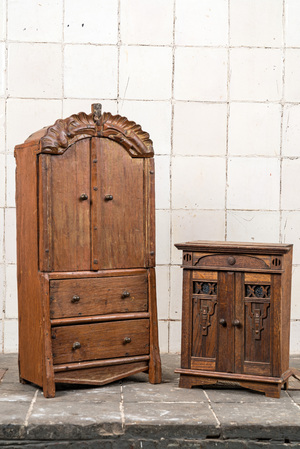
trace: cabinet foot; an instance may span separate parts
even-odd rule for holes
[[[265,394],[266,397],[276,398],[280,398],[282,384],[280,383],[276,383],[272,384],[261,382],[243,382],[239,381],[239,383],[242,387],[260,392]]]
[[[21,384],[26,384],[29,382],[24,379],[25,378],[20,377],[19,376],[19,380]]]
[[[216,384],[218,380],[212,379],[199,378],[198,376],[188,376],[180,374],[179,384],[179,388],[191,388],[194,386],[203,386],[207,385]]]
[[[149,382],[152,384],[156,384],[161,383],[162,377],[161,364],[161,360],[159,354],[159,352],[158,352],[150,358],[149,365]]]
[[[49,382],[43,385],[43,394],[45,398],[54,398],[55,396],[55,382],[53,381],[49,381]]]
[[[259,379],[257,375],[255,380],[254,376],[246,375],[248,378],[241,379],[240,374],[235,376],[230,373],[219,373],[218,377],[216,372],[211,373],[215,375],[209,376],[209,372],[204,372],[197,374],[195,370],[181,369],[176,369],[175,372],[180,374],[179,387],[184,388],[191,388],[194,386],[201,386],[217,384],[224,384],[226,389],[226,382],[233,383],[242,387],[263,393],[268,397],[276,398],[280,398],[282,385],[286,390],[288,386],[288,377],[293,374],[291,369],[284,377],[278,378],[270,378],[265,382],[262,377]]]

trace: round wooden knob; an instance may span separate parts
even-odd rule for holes
[[[74,342],[72,347],[73,349],[74,350],[82,348],[81,347],[81,346],[80,342]]]
[[[130,292],[128,291],[124,291],[122,294],[122,298],[126,298],[130,296]]]
[[[240,325],[240,321],[238,319],[234,319],[236,320],[233,320],[232,325],[236,327],[239,327]]]
[[[83,200],[87,200],[88,199],[88,195],[85,193],[84,193],[80,195],[80,199]]]
[[[235,257],[231,256],[229,256],[227,260],[229,265],[233,265],[237,262],[236,261]]]

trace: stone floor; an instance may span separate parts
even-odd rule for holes
[[[60,385],[57,389],[56,397],[52,399],[45,399],[40,389],[32,385],[23,385],[18,382],[17,354],[0,355],[0,369],[8,368],[0,384],[0,448],[65,448],[70,447],[74,449],[89,448],[121,449],[152,448],[222,448],[226,449],[261,448],[300,448],[300,391],[294,390],[282,391],[280,399],[267,398],[262,394],[238,388],[194,388],[190,390],[178,389],[178,377],[174,373],[174,368],[179,366],[179,357],[175,355],[162,355],[163,371],[163,382],[159,385],[152,385],[147,382],[147,375],[141,374],[100,388]],[[300,366],[300,356],[291,360],[291,366]],[[293,388],[297,388],[296,381]]]

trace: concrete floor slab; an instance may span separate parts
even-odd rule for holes
[[[17,355],[0,355],[0,368],[9,368],[0,384],[0,447],[18,448],[21,444],[28,448],[80,448],[92,449],[100,447],[106,449],[188,448],[199,449],[221,448],[225,449],[288,448],[300,447],[300,390],[295,390],[297,383],[293,385],[294,390],[281,391],[281,399],[267,398],[264,394],[240,388],[218,387],[211,387],[184,389],[178,387],[178,375],[174,374],[174,369],[180,366],[180,358],[176,355],[162,355],[163,381],[160,385],[150,385],[147,374],[141,373],[103,387],[58,384],[56,391],[56,397],[52,399],[44,399],[41,389],[31,384],[19,384]],[[292,359],[291,366],[300,366],[300,357]]]

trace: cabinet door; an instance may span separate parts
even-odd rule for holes
[[[271,359],[272,349],[272,335],[271,318],[274,313],[274,289],[272,283],[272,276],[268,274],[242,273],[236,273],[236,293],[235,316],[236,323],[235,330],[235,351],[236,355],[235,368],[235,372],[240,373],[258,375],[272,375],[272,363]]]
[[[218,274],[219,281],[218,286],[219,307],[218,312],[218,343],[217,366],[217,371],[231,373],[235,372],[235,365],[234,367],[235,357],[234,332],[235,330],[233,325],[235,297],[236,292],[235,285],[235,272],[228,272],[220,271]]]
[[[67,271],[90,270],[90,139],[85,139],[74,144],[61,155],[39,154],[39,248],[40,270],[45,271]]]
[[[92,143],[92,241],[92,269],[106,269],[141,267],[145,266],[145,242],[147,237],[145,232],[144,181],[144,158],[132,158],[122,146],[111,140],[104,138],[93,138]]]
[[[217,272],[205,271],[207,272],[194,271],[192,277],[192,289],[191,293],[192,299],[191,315],[192,327],[191,350],[191,369],[216,370],[217,341],[218,321],[217,322],[218,308],[218,276]]]

